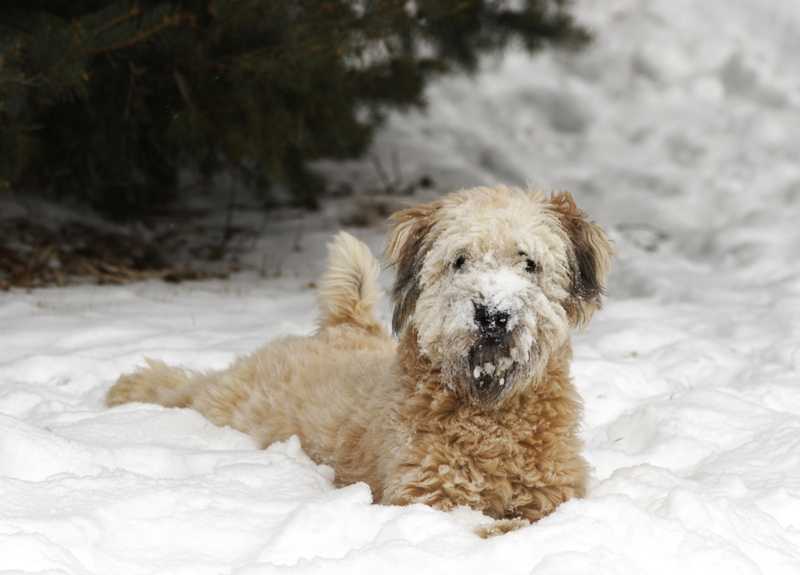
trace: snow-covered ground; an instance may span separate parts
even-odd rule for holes
[[[279,334],[310,332],[314,327],[313,284],[324,263],[324,246],[348,212],[347,203],[328,202],[320,214],[276,218],[246,256],[262,273],[246,272],[218,281],[172,285],[155,281],[119,287],[75,287],[0,294],[0,573],[94,574],[437,573],[481,574],[800,574],[800,4],[795,0],[579,0],[576,15],[600,33],[593,49],[582,55],[547,54],[532,60],[517,54],[487,65],[477,80],[450,79],[430,88],[428,113],[394,117],[373,150],[391,177],[397,164],[406,183],[428,174],[440,189],[499,183],[565,188],[609,232],[618,250],[606,306],[584,333],[575,333],[574,377],[585,401],[585,455],[595,469],[588,498],[569,502],[532,527],[484,541],[472,533],[482,518],[470,512],[447,514],[424,507],[377,507],[364,484],[335,490],[330,469],[312,464],[294,440],[259,451],[245,434],[212,426],[194,412],[138,404],[105,410],[102,397],[118,375],[152,356],[173,363],[217,368]],[[319,166],[330,178],[359,187],[379,186],[373,161]],[[379,251],[381,231],[376,226],[351,230]]]

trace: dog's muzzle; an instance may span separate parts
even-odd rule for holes
[[[520,366],[514,351],[515,339],[511,323],[511,315],[507,312],[495,309],[485,305],[476,303],[474,317],[476,329],[475,338],[462,366],[462,377],[472,402],[481,405],[490,405],[495,404],[508,393],[519,376]]]

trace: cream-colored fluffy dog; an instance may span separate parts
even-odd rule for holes
[[[159,362],[119,379],[108,395],[108,406],[137,401],[193,408],[218,425],[227,425],[254,436],[263,447],[297,434],[310,458],[335,468],[338,483],[366,482],[380,504],[422,503],[445,510],[467,505],[500,521],[483,534],[506,531],[547,515],[566,499],[582,495],[588,467],[580,455],[579,424],[582,404],[569,378],[571,328],[585,325],[600,306],[613,249],[603,232],[577,208],[569,194],[500,187],[460,191],[428,205],[415,205],[395,215],[385,255],[397,274],[392,291],[394,338],[373,314],[381,295],[376,279],[380,268],[366,245],[342,232],[330,246],[330,262],[317,294],[322,312],[317,333],[309,337],[285,337],[235,361],[225,372],[201,372],[169,367]]]

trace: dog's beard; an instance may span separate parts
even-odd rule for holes
[[[471,403],[486,407],[495,406],[530,379],[532,363],[535,359],[536,352],[529,339],[516,332],[510,332],[499,336],[473,335],[469,346],[456,356],[451,372],[456,387],[464,392]]]
[[[465,280],[459,282],[459,289],[429,287],[417,303],[413,321],[420,353],[431,361],[432,365],[440,370],[443,384],[474,405],[489,409],[500,407],[504,401],[537,384],[546,369],[551,349],[568,338],[568,323],[562,305],[553,302],[540,291],[519,289],[476,294],[470,286],[461,285]],[[503,281],[503,287],[514,283],[510,281]],[[480,276],[471,283],[480,284]]]

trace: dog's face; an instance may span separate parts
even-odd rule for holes
[[[556,194],[549,199],[540,189],[479,188],[458,192],[426,206],[414,206],[395,215],[386,254],[397,275],[392,295],[394,307],[393,328],[398,335],[413,327],[420,351],[441,371],[443,381],[475,404],[490,407],[542,378],[551,352],[568,342],[571,327],[586,324],[599,305],[613,249],[601,230],[576,208],[569,194]]]

